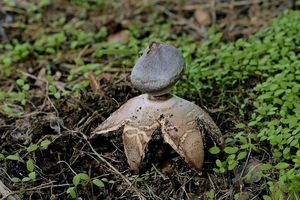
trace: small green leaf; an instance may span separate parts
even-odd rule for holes
[[[17,85],[22,86],[24,85],[24,80],[23,79],[19,79],[16,81]]]
[[[264,171],[272,169],[273,166],[271,164],[267,163],[268,164],[264,164],[261,166],[261,170]]]
[[[35,167],[32,159],[29,159],[26,163],[27,169],[29,172],[33,172]]]
[[[236,128],[240,128],[241,129],[246,127],[246,125],[242,123],[237,124],[235,126]]]
[[[0,160],[4,160],[5,158],[5,156],[4,155],[0,153]]]
[[[79,175],[78,174],[74,176],[73,179],[73,183],[76,187],[80,182],[80,180],[81,180]]]
[[[274,96],[278,96],[284,92],[286,91],[283,89],[277,89],[279,90],[275,91]]]
[[[40,145],[41,147],[45,147],[49,146],[52,142],[48,139],[46,139],[42,141]]]
[[[30,172],[32,173],[28,173],[30,174],[28,175],[31,180],[35,180],[36,178],[36,172]]]
[[[272,200],[272,198],[271,197],[267,195],[263,195],[263,200]]]
[[[278,163],[275,167],[275,168],[280,169],[284,169],[290,166],[288,165],[290,164],[283,162]]]
[[[237,157],[238,160],[242,160],[243,159],[247,156],[247,152],[243,151],[239,153]]]
[[[228,170],[233,170],[237,165],[239,163],[233,160],[232,161],[228,166]]]
[[[105,186],[103,182],[104,181],[102,181],[98,179],[95,179],[91,182],[100,188],[103,188]]]
[[[222,167],[219,169],[221,173],[225,173],[225,169],[226,168]]]
[[[213,171],[216,173],[220,173],[220,170],[216,168],[213,168]]]
[[[56,93],[56,91],[57,91],[55,86],[51,85],[48,87],[48,90],[52,93]]]
[[[22,86],[22,89],[26,91],[28,91],[30,89],[30,85],[28,84],[26,84]]]
[[[213,199],[215,198],[215,192],[212,188],[207,194],[208,199],[212,200]]]
[[[90,179],[90,177],[85,173],[79,173],[78,176],[79,176],[81,180],[89,181]]]
[[[298,147],[296,146],[299,145],[299,141],[297,139],[293,140],[290,144],[290,146]]]
[[[2,100],[6,97],[6,93],[1,91],[0,92],[0,100]]]
[[[16,177],[12,178],[11,177],[11,181],[14,183],[22,182],[21,181],[21,179]]]
[[[30,145],[27,149],[28,152],[32,152],[37,150],[39,147],[37,144],[32,144],[34,145]]]
[[[223,168],[223,163],[218,159],[216,161],[216,165],[221,168],[222,166]]]
[[[77,196],[75,189],[75,187],[69,187],[66,192],[68,194],[72,197],[71,198],[75,199]]]
[[[216,146],[211,148],[210,147],[209,152],[212,154],[218,154],[220,152],[220,148]]]
[[[24,177],[22,180],[22,182],[27,182],[31,180],[32,179],[28,177]]]
[[[253,126],[258,122],[256,121],[252,121],[248,123],[248,126]]]
[[[108,182],[110,181],[106,178],[105,178],[100,179],[104,182]]]
[[[290,152],[290,148],[285,148],[283,151],[283,155],[288,155]]]
[[[257,138],[257,134],[250,134],[249,133],[248,138],[252,139],[256,139]]]
[[[134,53],[134,52],[127,49],[103,49],[99,50],[96,50],[93,55],[93,57],[102,57],[104,55],[130,55]]]
[[[60,92],[56,92],[55,94],[54,92],[54,96],[56,99],[60,99],[61,97],[61,93]]]
[[[239,149],[236,147],[227,147],[223,150],[228,154],[233,154],[237,153]]]
[[[19,161],[20,159],[21,158],[17,155],[10,155],[6,157],[6,159],[11,160]]]

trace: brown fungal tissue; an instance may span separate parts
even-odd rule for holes
[[[198,170],[202,168],[204,157],[204,134],[208,134],[222,146],[223,138],[221,132],[207,113],[197,105],[169,93],[171,88],[182,75],[184,68],[184,59],[177,49],[169,45],[162,43],[151,43],[140,58],[137,61],[131,73],[131,81],[134,87],[145,93],[129,100],[101,124],[93,131],[92,137],[97,134],[106,134],[119,129],[123,127],[123,132],[122,136],[124,145],[125,152],[130,168],[137,172],[147,150],[147,146],[153,134],[156,129],[161,129],[163,141],[167,143],[191,166]],[[202,123],[199,129],[198,122]]]

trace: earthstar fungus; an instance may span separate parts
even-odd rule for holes
[[[205,135],[207,134],[216,142],[221,146],[223,142],[223,138],[219,129],[207,113],[197,105],[169,93],[170,90],[181,76],[184,70],[184,60],[181,54],[172,46],[162,43],[151,43],[140,58],[137,61],[131,73],[131,81],[134,87],[145,93],[129,100],[94,130],[91,137],[97,134],[105,134],[123,128],[123,132],[122,136],[123,140],[125,153],[130,167],[133,171],[138,171],[145,154],[149,142],[154,134],[155,130],[160,129],[164,142],[168,143],[188,164],[198,170],[201,169],[204,161]]]

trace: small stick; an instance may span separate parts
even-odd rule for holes
[[[216,3],[215,1],[211,4],[212,3],[208,3],[200,4],[202,3],[186,5],[182,8],[185,10],[194,10],[198,8],[207,9],[212,7],[213,4],[215,7],[215,9],[222,9],[230,7],[234,7],[248,5],[257,4],[261,3],[272,4],[272,2],[270,2],[267,0],[253,0],[251,1],[247,0],[243,0],[241,1],[236,1],[228,3],[229,2],[220,3]]]
[[[93,72],[91,72],[88,74],[88,78],[90,82],[90,85],[92,89],[94,92],[98,92],[100,89],[100,87],[97,81]]]
[[[207,31],[204,26],[200,26],[200,27],[192,22],[182,17],[177,15],[162,7],[158,6],[158,10],[159,9],[171,18],[175,19],[178,22],[182,22],[180,23],[185,24],[189,27],[194,30],[204,39],[208,39],[209,37]]]
[[[145,196],[144,198],[143,195],[139,192],[137,188],[133,186],[131,182],[120,172],[113,166],[104,158],[99,154],[96,151],[88,140],[87,140],[85,135],[82,136],[86,139],[86,141],[95,155],[103,162],[107,165],[116,173],[131,187],[133,188],[133,189],[141,200],[145,200]]]

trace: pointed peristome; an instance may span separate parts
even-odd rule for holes
[[[172,96],[168,99],[162,100],[152,100],[146,93],[130,100],[123,105],[120,109],[116,111],[95,130],[93,134],[104,134],[119,129],[124,125],[123,134],[123,138],[125,153],[129,164],[132,170],[137,171],[145,155],[145,151],[148,144],[151,139],[153,132],[157,129],[161,129],[162,134],[164,141],[170,145],[180,156],[184,158],[187,163],[199,171],[202,167],[204,158],[204,151],[203,140],[202,136],[206,133],[200,131],[197,122],[199,118],[209,129],[208,134],[214,135],[215,137],[222,138],[220,131],[206,112],[196,105],[176,96]]]
[[[150,127],[138,127],[127,125],[124,126],[123,135],[123,139],[125,155],[126,155],[128,163],[131,169],[137,172],[139,171],[139,167],[142,161],[145,156],[145,151],[148,144],[151,139],[152,135],[153,132],[159,127],[159,123],[155,123]]]

